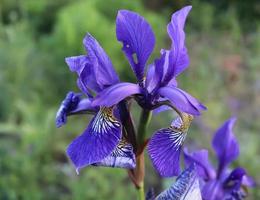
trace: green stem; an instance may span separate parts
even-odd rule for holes
[[[143,144],[145,140],[146,132],[148,126],[152,116],[152,112],[149,110],[143,109],[140,117],[138,130],[137,134],[138,132],[138,144],[139,146]]]
[[[144,189],[144,185],[142,182],[139,189],[138,187],[138,199],[141,200],[145,200]]]
[[[144,152],[143,152],[145,144],[144,145],[146,133],[148,125],[151,119],[152,113],[150,110],[143,109],[141,114],[138,128],[137,142],[138,148],[137,162],[137,166],[135,170],[135,178],[137,182],[138,186],[138,188],[137,186],[139,200],[145,200],[144,183],[145,169],[144,156]]]

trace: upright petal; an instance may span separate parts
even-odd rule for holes
[[[145,86],[149,93],[151,93],[160,87],[161,80],[163,76],[164,71],[163,66],[164,66],[165,58],[166,54],[162,54],[162,56],[158,59],[155,60],[154,64],[149,66],[146,79],[145,82]]]
[[[88,57],[91,63],[94,67],[97,79],[97,82],[101,87],[103,90],[104,86],[109,86],[119,82],[119,79],[108,56],[100,45],[94,37],[93,37],[88,33],[85,37],[83,41],[83,43],[85,47],[88,52]]]
[[[92,164],[95,166],[100,166],[111,167],[122,168],[131,169],[135,168],[136,164],[135,155],[133,151],[133,147],[131,144],[124,140],[121,140],[117,146],[110,155],[105,158],[99,162]]]
[[[150,26],[146,20],[141,16],[134,12],[125,10],[119,10],[116,21],[116,34],[119,41],[123,43],[123,48],[122,48],[139,82],[142,82],[144,75],[144,71],[145,65],[148,59],[154,48],[155,43],[155,39],[154,34]]]
[[[78,75],[78,80],[77,82],[78,86],[82,91],[84,93],[87,95],[90,95],[89,90],[92,90],[96,92],[100,91],[102,88],[97,82],[96,73],[93,65],[88,57],[84,55],[80,55],[82,56],[76,56],[64,58],[67,64],[72,72],[76,72]]]
[[[186,6],[172,15],[171,21],[168,25],[167,28],[168,34],[171,38],[172,42],[171,48],[169,52],[170,56],[168,58],[168,66],[166,66],[167,70],[166,74],[164,78],[163,83],[166,85],[172,78],[177,76],[178,75],[188,67],[189,63],[189,58],[187,49],[185,46],[185,38],[184,27],[187,16],[192,7],[190,6]]]
[[[89,165],[100,161],[112,153],[112,152],[116,147],[120,140],[121,136],[121,125],[119,121],[113,116],[113,112],[112,108],[107,108],[103,107],[92,120],[83,134],[74,139],[67,149],[67,153],[69,157],[73,163],[76,169],[76,172],[79,173],[79,169]]]
[[[239,145],[233,133],[232,129],[236,120],[235,118],[231,118],[225,122],[224,123],[217,131],[213,139],[212,144],[217,156],[219,161],[219,166],[218,173],[219,177],[223,171],[228,164],[239,156]]]
[[[176,87],[171,87],[167,86],[159,89],[159,94],[163,97],[169,99],[174,106],[175,106],[183,112],[188,113],[194,115],[200,115],[200,111],[205,109],[205,105],[204,107],[200,102],[190,95]]]
[[[180,172],[180,154],[183,142],[184,142],[186,136],[186,132],[182,132],[178,130],[171,127],[172,128],[168,128],[162,129],[160,130],[155,133],[154,134],[150,140],[148,146],[148,152],[153,164],[155,168],[161,176],[165,177],[169,177],[178,175]]]
[[[72,92],[68,92],[65,98],[62,102],[56,114],[56,125],[57,127],[61,127],[62,125],[66,124],[67,120],[67,116],[70,114],[73,114],[84,111],[87,111],[91,113],[96,111],[96,109],[95,108],[91,106],[91,100],[86,98],[85,99],[81,99],[82,94]]]
[[[214,169],[208,159],[208,151],[203,149],[198,151],[196,151],[190,154],[191,153],[188,153],[187,149],[184,149],[184,156],[185,166],[189,166],[190,164],[195,163],[197,167],[197,169],[198,175],[206,181],[213,179],[216,177],[216,174]]]
[[[157,200],[202,200],[201,194],[200,190],[198,177],[196,173],[195,165],[192,165],[184,171],[177,179],[176,183],[174,184],[168,189],[160,194],[156,199]]]
[[[207,182],[206,183],[203,187],[202,192],[202,196],[204,200],[220,200],[224,199],[224,194],[225,196],[224,190],[222,184],[219,180],[214,179]]]
[[[116,104],[122,100],[132,95],[141,93],[141,90],[139,86],[135,84],[131,83],[118,83],[100,92],[94,100],[92,104],[92,106],[104,106],[108,107],[112,106]]]

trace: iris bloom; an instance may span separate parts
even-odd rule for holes
[[[154,34],[150,26],[144,18],[133,12],[124,10],[119,11],[116,20],[116,29],[117,39],[123,43],[123,50],[138,80],[138,84],[123,82],[115,84],[98,93],[97,97],[93,101],[92,106],[105,106],[109,107],[117,104],[124,99],[133,95],[138,103],[144,110],[152,110],[166,105],[176,110],[181,117],[178,123],[173,124],[170,128],[158,130],[151,139],[149,145],[148,149],[150,157],[155,167],[160,174],[167,177],[171,176],[178,175],[180,171],[179,162],[179,157],[182,144],[184,140],[191,121],[192,115],[199,115],[201,110],[207,109],[200,102],[186,92],[177,87],[176,77],[188,67],[189,62],[189,58],[185,43],[185,39],[184,26],[186,18],[192,6],[187,6],[173,14],[170,22],[167,27],[167,30],[172,42],[170,50],[162,49],[160,58],[155,60],[148,68],[147,72],[145,77],[145,69],[148,59],[154,48],[155,42]]]
[[[77,114],[82,112],[93,113],[95,114],[85,131],[70,144],[67,149],[67,153],[74,165],[78,174],[80,168],[90,165],[130,168],[135,168],[135,158],[132,145],[128,142],[126,138],[122,137],[122,127],[120,119],[118,116],[118,106],[106,107],[92,106],[93,95],[112,85],[119,83],[119,79],[108,56],[96,40],[89,34],[87,34],[83,41],[84,46],[88,53],[89,54],[66,58],[66,62],[72,72],[76,72],[78,76],[78,80],[77,83],[83,94],[76,94],[72,92],[69,92],[61,104],[56,117],[56,126],[59,127],[66,123],[67,116],[73,114]]]
[[[87,98],[80,99],[80,95],[69,93],[61,105],[57,115],[57,125],[59,126],[66,122],[66,116],[70,114],[75,114],[78,112],[92,112],[96,113],[89,125],[82,135],[75,139],[68,147],[67,153],[77,170],[88,165],[102,165],[133,168],[135,165],[133,150],[127,139],[122,137],[122,126],[120,121],[120,117],[115,117],[115,113],[120,113],[120,103],[127,98],[133,97],[143,109],[149,111],[166,105],[172,108],[178,112],[181,118],[173,123],[170,128],[158,130],[151,138],[148,149],[150,157],[157,171],[163,176],[171,176],[178,175],[180,171],[179,162],[180,151],[193,115],[199,115],[201,110],[207,109],[200,102],[186,92],[177,87],[176,77],[188,67],[189,59],[185,43],[184,23],[192,6],[187,6],[173,14],[170,22],[167,27],[168,33],[172,42],[170,50],[162,49],[160,57],[151,64],[149,64],[145,79],[145,69],[148,59],[154,48],[155,42],[154,34],[148,22],[138,14],[131,11],[123,10],[119,11],[116,20],[116,31],[117,39],[124,44],[122,49],[128,60],[138,80],[138,84],[124,82],[120,82],[118,77],[109,58],[99,44],[89,33],[82,42],[89,55],[84,55],[67,58],[66,61],[72,71],[78,73],[78,86]],[[106,164],[116,158],[117,155],[127,160],[128,164],[118,161],[113,164]]]
[[[156,198],[152,192],[148,192],[146,198],[146,200],[202,200],[201,194],[199,186],[199,180],[196,171],[196,167],[193,163],[192,165],[181,173],[177,178],[175,183],[169,188],[160,194],[159,194]]]
[[[201,183],[202,193],[203,199],[208,200],[217,200],[221,199],[226,200],[240,200],[244,198],[246,194],[245,186],[253,186],[253,180],[248,176],[244,168],[239,167],[235,169],[231,170],[228,167],[229,164],[238,157],[239,153],[239,145],[232,131],[232,129],[236,120],[235,118],[231,118],[224,123],[217,131],[213,139],[212,144],[218,159],[218,165],[217,170],[212,166],[208,159],[208,150],[203,150],[197,151],[191,154],[185,151],[185,161],[187,165],[194,162],[197,164],[197,168],[198,174],[202,179]]]

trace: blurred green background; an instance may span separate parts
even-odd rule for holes
[[[85,168],[78,177],[65,154],[65,149],[71,140],[83,131],[89,120],[83,116],[69,118],[69,122],[64,128],[56,129],[54,121],[56,111],[61,101],[69,90],[79,91],[76,87],[76,75],[69,72],[68,68],[64,62],[65,57],[84,53],[82,43],[82,39],[86,32],[90,32],[102,45],[112,60],[114,65],[122,80],[129,81],[135,81],[133,74],[121,50],[121,45],[116,41],[115,32],[115,19],[118,9],[130,9],[138,12],[150,22],[155,32],[157,41],[156,48],[152,57],[158,56],[161,48],[169,47],[169,40],[166,33],[166,25],[174,11],[192,2],[181,0],[145,0],[141,1],[133,0],[55,0],[0,0],[0,200],[6,200],[71,199],[75,200],[92,199],[100,199],[131,200],[135,199],[135,191],[128,179],[125,171],[119,169],[97,168]],[[239,140],[241,147],[241,155],[238,160],[234,162],[233,166],[244,166],[258,183],[260,179],[259,171],[260,167],[260,63],[260,2],[256,0],[247,1],[241,0],[236,1],[216,0],[192,0],[193,9],[188,18],[186,29],[187,44],[191,60],[190,68],[179,77],[179,85],[199,99],[208,107],[208,111],[194,121],[187,138],[186,143],[190,150],[201,148],[209,148],[213,157],[210,145],[213,132],[224,120],[234,115],[238,117],[235,133]],[[173,179],[162,180],[155,174],[148,159],[147,166],[146,185],[154,186],[157,192],[171,183]],[[173,118],[172,113],[167,112],[154,117],[150,132],[169,124],[169,120]],[[250,199],[260,199],[260,190],[257,188],[250,190]],[[138,108],[133,113],[134,118],[138,119]]]

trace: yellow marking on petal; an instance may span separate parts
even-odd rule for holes
[[[183,120],[181,125],[180,127],[172,126],[170,128],[176,131],[182,132],[184,133],[185,131],[186,133],[189,128],[194,117],[193,116],[186,113],[182,113],[182,120]]]

